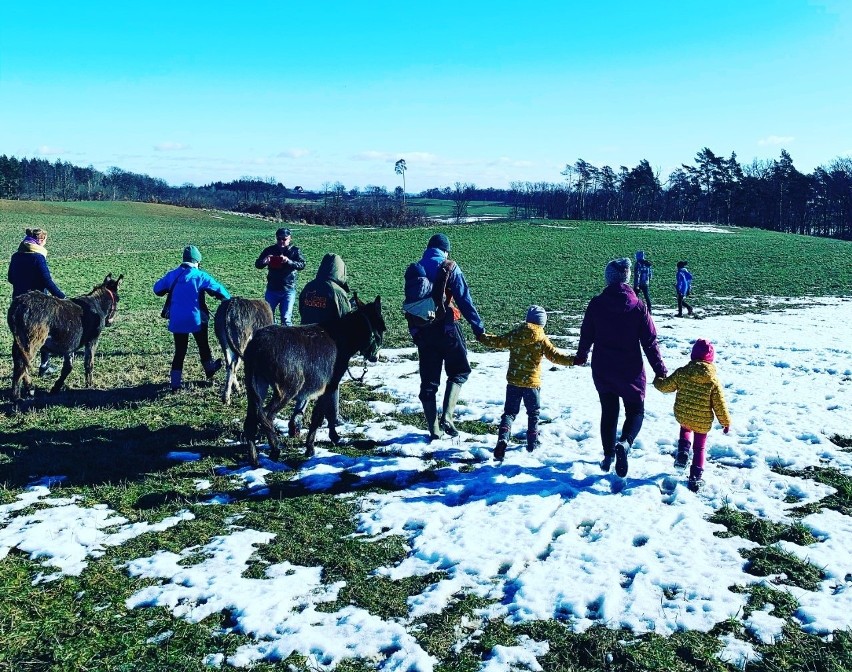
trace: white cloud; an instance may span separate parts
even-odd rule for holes
[[[306,149],[300,148],[293,148],[282,151],[277,154],[277,157],[282,158],[289,158],[298,159],[310,155],[311,151]]]
[[[189,149],[189,145],[183,143],[167,142],[163,142],[155,145],[153,150],[160,152],[160,151],[164,152],[179,151]]]
[[[36,153],[41,156],[49,156],[65,154],[68,152],[65,149],[61,148],[43,145],[38,148]]]
[[[758,145],[765,146],[777,146],[787,144],[792,142],[796,139],[792,136],[783,136],[771,135],[758,140]]]
[[[368,161],[395,162],[400,159],[405,159],[407,163],[432,164],[448,164],[437,156],[431,153],[425,152],[400,152],[396,153],[384,152],[373,150],[367,150],[356,154],[352,156],[352,160],[359,161]]]
[[[519,167],[523,168],[527,167],[531,167],[535,164],[532,161],[526,160],[513,159],[505,156],[502,156],[492,161],[486,165],[495,166],[500,166]]]

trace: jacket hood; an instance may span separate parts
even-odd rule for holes
[[[702,361],[691,361],[686,367],[687,371],[691,378],[701,383],[709,383],[716,377],[716,373],[714,364]]]
[[[326,280],[334,282],[341,285],[346,285],[348,282],[347,272],[345,264],[341,257],[337,254],[327,253],[322,259],[316,275],[316,280]]]
[[[47,256],[47,249],[35,242],[30,242],[26,239],[20,243],[18,249],[19,252],[28,253],[36,253],[40,254],[45,257]]]
[[[612,313],[625,313],[636,307],[639,302],[637,295],[629,285],[622,283],[608,285],[600,295],[601,306],[605,312]]]

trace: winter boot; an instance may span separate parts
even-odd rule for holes
[[[685,439],[680,439],[678,443],[678,447],[674,462],[674,467],[678,469],[684,469],[687,467],[689,460],[689,454],[691,447],[691,443]]]
[[[303,413],[294,413],[291,417],[288,423],[288,435],[290,438],[294,438],[298,437],[301,431],[302,427],[302,421]]]
[[[614,448],[604,449],[604,457],[600,464],[601,470],[605,472],[609,472],[611,468],[613,461],[615,457],[615,452]]]
[[[429,442],[440,439],[442,435],[438,420],[437,405],[436,400],[434,396],[424,397],[422,394],[420,398],[423,407],[426,424],[429,435]]]
[[[50,355],[46,350],[42,349],[40,353],[40,365],[38,371],[38,376],[43,377],[55,374],[58,370],[58,368],[50,362]]]
[[[179,391],[182,387],[182,370],[176,370],[172,369],[170,375],[170,383],[171,391],[175,392]]]
[[[452,420],[453,414],[462,386],[456,383],[447,380],[443,402],[443,410],[440,421],[440,428],[450,437],[457,437],[459,433],[455,427]]]
[[[691,466],[687,486],[690,491],[697,493],[702,489],[704,482],[702,479],[703,469],[695,466]]]
[[[211,380],[217,371],[222,368],[223,363],[221,358],[214,360],[208,360],[203,363],[203,367],[208,381]]]
[[[540,434],[538,430],[538,414],[528,419],[527,442],[527,452],[532,452],[540,446]]]
[[[510,435],[511,427],[511,419],[505,413],[501,418],[498,434],[498,440],[493,455],[495,460],[500,461],[504,459]]]
[[[618,477],[625,478],[628,472],[628,461],[627,457],[631,447],[629,443],[625,440],[620,440],[615,445],[615,470]]]

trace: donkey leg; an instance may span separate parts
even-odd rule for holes
[[[274,425],[274,420],[278,412],[287,404],[291,397],[286,395],[283,395],[276,389],[270,402],[263,410],[262,422],[268,438],[270,447],[269,456],[273,461],[277,461],[280,457],[279,435]]]
[[[13,342],[12,348],[13,364],[13,370],[11,396],[12,401],[17,403],[21,401],[21,391],[22,383],[26,384],[28,381],[27,371],[28,367],[26,358],[17,343]]]
[[[305,457],[310,457],[314,456],[315,452],[314,446],[316,433],[319,427],[322,423],[325,416],[325,406],[328,400],[325,392],[320,397],[316,399],[313,408],[311,415],[308,432],[306,439],[306,446]]]
[[[95,353],[96,353],[98,343],[98,339],[95,339],[85,345],[84,358],[85,387],[90,388],[93,386],[93,373]]]
[[[50,390],[51,394],[55,394],[63,389],[66,380],[71,371],[75,354],[72,352],[65,355],[64,358],[63,365],[59,379],[55,383]]]

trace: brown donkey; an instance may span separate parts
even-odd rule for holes
[[[357,309],[339,318],[313,325],[289,326],[271,325],[258,330],[246,348],[244,357],[247,399],[247,413],[243,428],[251,464],[257,467],[258,459],[255,441],[259,425],[265,433],[270,446],[269,457],[276,461],[280,455],[277,432],[273,423],[276,414],[292,399],[316,399],[311,416],[306,442],[306,456],[313,456],[316,431],[325,419],[329,420],[329,435],[333,443],[338,443],[340,439],[335,428],[334,408],[331,399],[349,365],[350,358],[359,352],[369,362],[376,362],[386,329],[382,313],[380,296],[367,305],[359,301]],[[272,391],[272,399],[264,407],[264,402],[270,387]]]
[[[123,275],[114,280],[111,273],[88,294],[70,299],[61,299],[36,291],[31,291],[14,298],[7,314],[7,323],[13,336],[12,353],[13,359],[12,402],[20,402],[22,386],[27,395],[33,390],[29,369],[36,354],[43,348],[52,354],[65,357],[60,377],[51,388],[51,394],[61,390],[71,370],[75,352],[84,346],[85,386],[91,388],[94,358],[99,338],[104,327],[112,324],[117,313],[118,291]]]
[[[239,392],[240,386],[237,375],[238,368],[248,343],[257,329],[273,324],[274,320],[269,304],[265,300],[234,297],[221,302],[215,313],[214,320],[215,334],[223,352],[226,374],[225,386],[222,395],[222,401],[229,406],[232,390]]]

